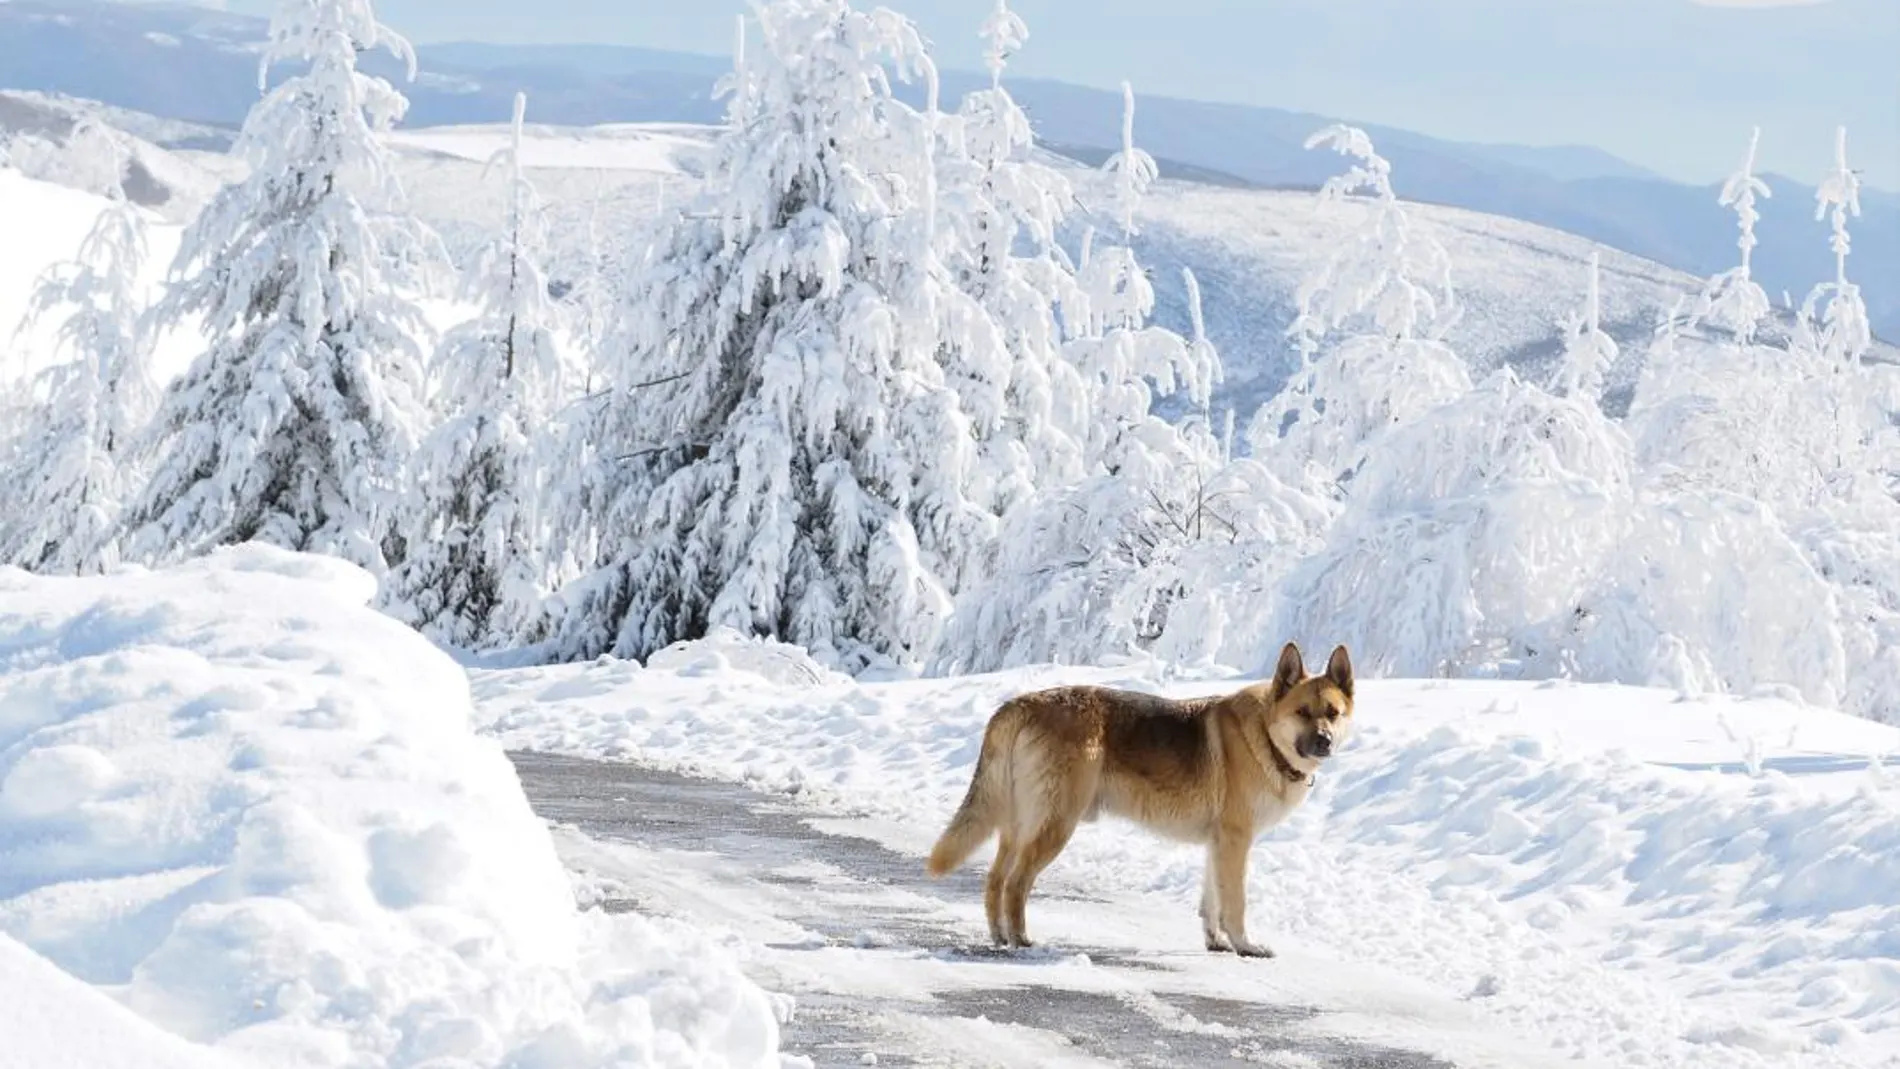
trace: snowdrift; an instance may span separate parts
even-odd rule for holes
[[[0,934],[0,1036],[6,1036],[5,1064],[38,1069],[85,1069],[102,1066],[139,1066],[151,1069],[241,1069],[246,1063],[170,1034],[140,1018],[103,993],[68,975],[12,938]]]
[[[1294,819],[1261,839],[1249,887],[1265,937],[1405,972],[1476,1005],[1509,1035],[1545,1037],[1563,1053],[1615,1066],[1799,1067],[1897,1064],[1900,1039],[1900,778],[1881,764],[1900,752],[1900,729],[1779,699],[1686,698],[1671,690],[1559,683],[1362,680],[1359,732]],[[1161,681],[1141,668],[1038,668],[960,678],[878,683],[832,681],[793,689],[746,671],[671,670],[610,662],[475,674],[480,714],[508,745],[599,757],[623,756],[780,789],[873,819],[891,846],[922,856],[964,792],[988,714],[1009,695],[1057,683],[1089,681],[1185,696],[1228,689],[1235,680]],[[1085,826],[1053,870],[1103,891],[1164,896],[1191,936],[1204,856],[1110,821]]]
[[[546,829],[532,813],[502,749],[473,733],[467,677],[421,637],[366,608],[376,585],[366,573],[334,560],[248,545],[171,569],[92,579],[48,579],[0,570],[0,929],[76,978],[109,990],[136,1013],[178,1036],[262,1063],[319,1066],[776,1066],[777,1027],[769,1002],[705,936],[641,919],[580,912]]]

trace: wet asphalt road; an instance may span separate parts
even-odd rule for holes
[[[795,1014],[782,1033],[784,1050],[811,1058],[817,1066],[900,1065],[971,1067],[1024,1063],[971,1044],[944,1044],[962,1018],[1021,1026],[1077,1060],[1132,1067],[1324,1066],[1339,1069],[1441,1069],[1452,1064],[1427,1054],[1364,1044],[1304,1026],[1322,1016],[1314,1007],[1264,1004],[1170,991],[1165,977],[1183,965],[1107,947],[1064,947],[1087,955],[1095,968],[1115,971],[1109,993],[1056,985],[1026,966],[1020,983],[954,986],[921,1001],[830,992],[808,979],[824,970],[800,970]],[[873,929],[893,947],[928,949],[937,961],[1008,964],[1003,952],[971,945],[970,935],[920,903],[979,899],[981,866],[968,867],[941,881],[927,880],[919,861],[865,839],[823,833],[807,823],[816,813],[742,786],[684,777],[628,765],[514,752],[511,757],[537,813],[604,843],[632,844],[659,856],[716,854],[730,878],[773,885],[777,901],[798,903],[787,920],[824,937],[770,948],[791,962],[829,947],[849,946]],[[842,906],[813,878],[797,875],[801,864],[815,861],[849,874],[862,883],[910,892]],[[644,897],[636,879],[601,905],[610,910],[682,912]],[[769,970],[755,978],[769,989],[785,989]]]

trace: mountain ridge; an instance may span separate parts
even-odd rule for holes
[[[1724,270],[1737,260],[1734,216],[1717,204],[1717,187],[1679,184],[1588,146],[1540,147],[1466,144],[1376,124],[1364,124],[1392,165],[1400,196],[1543,224],[1701,276]],[[0,5],[0,87],[65,93],[170,119],[234,127],[255,97],[262,19],[172,2],[130,5],[94,0],[8,0]],[[721,57],[612,45],[521,45],[445,42],[418,46],[419,77],[402,88],[411,101],[405,127],[491,122],[505,116],[516,90],[528,92],[532,117],[545,123],[582,126],[613,122],[719,122],[724,108],[712,95],[713,79],[730,63]],[[1298,189],[1315,187],[1338,170],[1336,157],[1303,148],[1307,135],[1334,119],[1305,112],[1143,95],[1137,100],[1136,140],[1181,177]],[[1776,176],[1758,228],[1757,277],[1772,296],[1798,299],[1835,272],[1826,226],[1814,220],[1814,188]],[[1112,91],[1025,77],[1007,83],[1045,141],[1083,160],[1119,143],[1120,102]],[[1876,332],[1900,338],[1900,195],[1867,189],[1849,270],[1862,285]],[[943,100],[951,101],[988,84],[987,76],[952,70],[942,73]],[[401,67],[384,54],[370,54],[364,68],[400,80]],[[923,88],[913,85],[903,95],[920,101]]]

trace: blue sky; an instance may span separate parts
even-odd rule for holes
[[[1850,151],[1872,185],[1900,187],[1900,0],[1089,0],[1012,0],[1032,34],[1013,72],[1108,87],[1130,78],[1139,92],[1294,108],[1468,141],[1595,145],[1672,177],[1701,183],[1717,180],[1740,161],[1752,124],[1763,126],[1762,167],[1810,181],[1831,164],[1834,126],[1849,126]],[[417,41],[608,42],[721,54],[729,53],[733,14],[747,8],[741,0],[378,0],[379,16]],[[973,31],[994,0],[886,0],[925,29],[942,66],[976,68],[979,48]]]

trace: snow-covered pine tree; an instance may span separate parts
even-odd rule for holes
[[[465,296],[479,306],[476,316],[445,333],[432,363],[433,405],[444,421],[425,438],[414,465],[414,482],[404,509],[408,556],[389,574],[383,599],[388,612],[442,642],[470,649],[520,633],[543,594],[541,468],[537,437],[560,389],[562,364],[552,333],[553,311],[542,266],[547,236],[545,209],[523,166],[521,150],[526,98],[516,95],[511,141],[489,161],[507,167],[509,188],[504,226],[482,249],[465,281]]]
[[[1691,325],[1707,322],[1732,334],[1738,344],[1749,345],[1763,320],[1771,313],[1771,304],[1765,292],[1752,276],[1752,253],[1758,242],[1754,229],[1760,217],[1756,199],[1772,197],[1772,189],[1754,173],[1761,131],[1757,127],[1751,134],[1750,145],[1741,168],[1727,179],[1720,194],[1719,203],[1736,211],[1739,231],[1738,246],[1741,256],[1738,266],[1709,278],[1699,302]]]
[[[1309,149],[1327,146],[1352,159],[1353,166],[1321,187],[1319,206],[1353,211],[1360,217],[1322,267],[1302,283],[1298,293],[1298,314],[1290,330],[1301,352],[1301,363],[1280,393],[1258,409],[1248,433],[1255,454],[1286,482],[1320,496],[1341,497],[1378,437],[1463,394],[1472,387],[1465,363],[1443,340],[1461,313],[1451,281],[1449,255],[1430,235],[1417,233],[1393,190],[1390,163],[1378,154],[1366,132],[1337,124],[1315,133],[1306,143]],[[1325,341],[1338,338],[1323,358],[1315,359]]]
[[[409,44],[375,21],[368,0],[285,0],[274,15],[260,67],[260,89],[273,62],[308,65],[265,93],[247,116],[236,147],[251,163],[248,177],[220,191],[184,235],[172,268],[177,280],[160,310],[170,325],[200,314],[209,347],[165,394],[158,418],[158,453],[152,476],[127,512],[129,554],[147,560],[174,559],[247,539],[338,555],[380,573],[403,552],[391,524],[421,422],[420,341],[427,328],[410,295],[439,256],[439,245],[410,214],[378,133],[401,115],[407,102],[391,85],[356,70],[358,51],[386,47],[415,67]]]
[[[915,28],[891,11],[859,12],[843,0],[777,0],[756,7],[761,47],[749,51],[702,193],[629,268],[614,333],[612,394],[584,436],[594,459],[587,520],[602,534],[598,569],[565,589],[545,649],[554,656],[639,655],[721,625],[796,642],[845,667],[916,658],[930,647],[949,604],[951,580],[993,535],[995,519],[968,495],[974,461],[972,425],[945,376],[939,353],[960,349],[985,318],[949,280],[931,244],[927,170],[933,123],[892,96],[890,77],[935,76]]]
[[[1615,340],[1602,330],[1601,253],[1593,250],[1591,255],[1587,295],[1584,310],[1579,314],[1569,317],[1564,324],[1564,350],[1560,359],[1555,392],[1560,396],[1573,396],[1600,402],[1607,376],[1620,354]]]
[[[139,278],[147,252],[147,227],[142,213],[114,183],[106,206],[70,261],[53,265],[40,278],[29,308],[30,319],[64,314],[56,335],[68,358],[47,368],[33,385],[39,406],[23,413],[15,455],[4,469],[9,487],[9,506],[0,512],[0,561],[48,573],[93,573],[108,569],[118,561],[114,539],[121,510],[139,475],[137,442],[156,406],[158,390],[150,374],[148,340],[140,321],[145,310]]]

